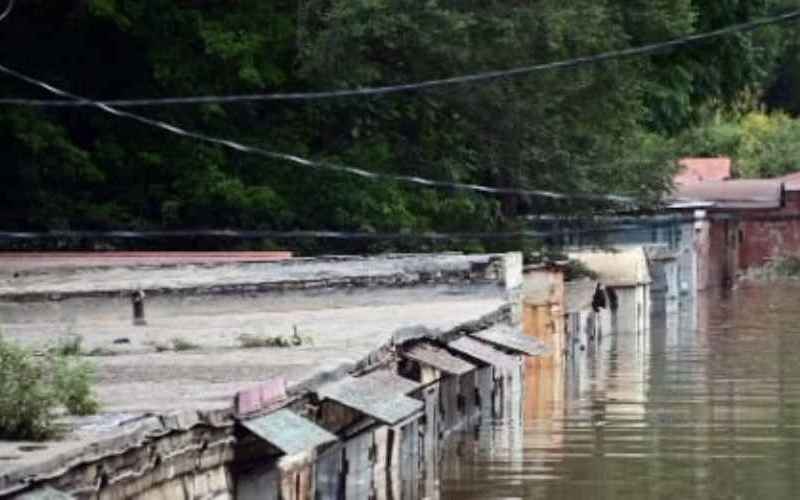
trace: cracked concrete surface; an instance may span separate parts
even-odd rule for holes
[[[69,430],[60,439],[42,443],[0,442],[0,484],[16,470],[53,467],[53,459],[61,464],[99,440],[134,430],[154,415],[185,414],[200,415],[229,414],[235,393],[278,375],[284,376],[291,388],[325,372],[344,373],[388,343],[396,331],[424,325],[427,330],[449,331],[505,308],[509,300],[497,276],[475,280],[468,278],[477,266],[486,268],[495,256],[472,256],[444,255],[281,263],[196,266],[173,268],[64,269],[12,278],[0,273],[0,329],[5,337],[43,351],[66,336],[81,336],[83,352],[99,354],[85,357],[97,367],[97,393],[103,407],[100,416],[64,420]],[[148,297],[146,308],[148,326],[132,326],[130,300],[116,293],[127,287],[148,286],[177,289],[255,281],[270,282],[285,280],[310,281],[314,287],[267,294],[248,292],[214,295],[194,293]],[[290,336],[295,329],[301,336],[313,338],[313,343],[290,348],[242,348],[240,334]],[[322,278],[361,279],[396,275],[408,276],[402,287],[366,286],[316,287]],[[86,289],[116,291],[108,296],[68,297],[59,300],[15,301],[19,293],[69,294]],[[193,344],[190,350],[156,352],[177,338]],[[454,275],[437,284],[424,284],[424,275],[445,275],[450,272]]]

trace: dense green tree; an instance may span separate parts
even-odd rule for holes
[[[315,90],[401,83],[563,59],[645,44],[744,21],[791,7],[791,2],[774,0],[555,1],[478,2],[473,0],[245,0],[231,1],[31,0],[22,3],[0,27],[0,61],[80,94],[102,98]],[[274,150],[386,172],[419,175],[436,179],[571,192],[623,192],[651,202],[668,186],[675,154],[669,139],[698,122],[701,109],[728,109],[746,89],[761,89],[773,83],[779,63],[790,64],[791,30],[777,27],[705,43],[683,51],[414,93],[308,102],[270,102],[141,108],[138,113]],[[6,202],[0,217],[1,228],[235,227],[288,229],[307,228],[374,231],[485,230],[506,225],[522,212],[607,210],[612,207],[582,202],[565,203],[515,196],[495,197],[371,181],[243,154],[171,135],[89,109],[3,107],[0,118],[0,196]],[[0,82],[1,95],[43,97],[40,91],[5,77]]]

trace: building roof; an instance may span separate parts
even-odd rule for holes
[[[651,278],[649,273],[646,255],[641,246],[617,248],[611,251],[592,251],[570,252],[570,258],[580,261],[597,274],[600,282],[607,286],[633,286],[651,283]]]
[[[381,370],[359,377],[348,377],[326,385],[316,390],[320,399],[329,399],[360,412],[385,424],[394,425],[423,409],[423,402],[405,396],[421,386],[415,382],[404,378],[385,370]]]
[[[671,208],[682,208],[690,204],[701,202],[712,204],[707,208],[714,209],[765,209],[780,208],[782,201],[783,184],[780,180],[768,179],[738,179],[725,181],[708,181],[682,185],[678,185],[668,199]]]
[[[319,426],[287,409],[282,409],[273,413],[242,422],[243,426],[262,439],[271,444],[286,454],[291,455],[312,450],[318,447],[337,441],[337,437]]]
[[[448,347],[453,350],[471,357],[477,360],[502,370],[506,370],[513,369],[516,365],[513,357],[485,343],[471,337],[464,336],[448,343]]]
[[[487,329],[476,333],[470,334],[473,337],[492,345],[501,347],[514,352],[525,354],[529,356],[537,356],[549,353],[549,348],[543,343],[534,337],[526,336],[519,326],[515,327],[508,325],[499,324]]]
[[[446,374],[460,376],[475,370],[476,366],[462,359],[452,355],[445,349],[428,342],[422,342],[411,347],[403,352],[403,356],[407,358],[432,367]]]
[[[800,191],[800,171],[792,173],[783,176],[776,179],[784,182],[784,189],[787,191]]]
[[[726,180],[731,178],[731,159],[727,157],[718,157],[716,158],[683,158],[678,163],[682,167],[678,174],[674,177],[674,183],[683,185],[709,181],[719,181]]]

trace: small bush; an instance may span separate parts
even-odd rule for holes
[[[36,358],[27,350],[7,342],[0,338],[0,438],[6,439],[36,440],[45,438],[53,432],[53,412],[58,400],[52,386],[47,383],[48,375],[47,364]]]
[[[585,265],[583,262],[577,260],[571,259],[566,263],[564,278],[567,282],[584,278],[595,280],[598,278],[598,274]]]
[[[800,257],[796,256],[788,256],[777,260],[774,264],[774,272],[779,277],[800,277]]]
[[[50,351],[54,354],[62,356],[77,356],[82,354],[82,337],[78,335],[68,335],[59,339],[59,340],[55,347],[51,348]]]
[[[183,351],[194,350],[199,349],[199,345],[186,340],[181,338],[174,338],[172,341],[173,347],[175,351]]]
[[[58,354],[47,356],[34,356],[30,350],[6,341],[0,337],[0,439],[35,440],[46,439],[55,432],[56,409],[62,404],[70,414],[84,415],[96,412],[99,406],[91,391],[93,372],[92,367],[71,357]]]
[[[291,344],[288,338],[281,336],[264,336],[248,334],[243,334],[238,337],[240,343],[243,348],[283,347],[289,347]]]
[[[292,335],[288,336],[279,335],[275,336],[270,336],[247,334],[243,334],[238,337],[240,344],[243,348],[262,348],[266,347],[279,348],[294,347],[304,345],[313,345],[313,339],[309,336],[301,336],[295,326]]]
[[[90,415],[96,413],[99,408],[99,402],[93,397],[91,386],[94,376],[94,368],[87,363],[68,359],[64,357],[56,358],[54,365],[55,371],[54,384],[59,401],[64,405],[69,413],[75,415]]]

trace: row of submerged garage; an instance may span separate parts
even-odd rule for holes
[[[368,372],[321,385],[304,398],[286,404],[280,391],[274,391],[258,405],[250,401],[240,405],[240,422],[236,454],[231,468],[236,498],[244,500],[259,499],[419,498],[433,493],[435,478],[444,440],[450,432],[485,419],[508,417],[520,413],[524,357],[544,355],[547,351],[541,342],[522,334],[518,327],[499,323],[481,331],[448,338],[418,337],[396,346],[387,360]],[[269,411],[277,402],[281,409]]]

